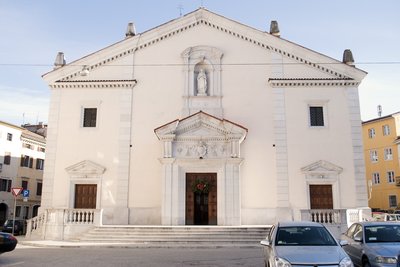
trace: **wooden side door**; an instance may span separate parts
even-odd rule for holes
[[[186,225],[217,225],[217,173],[186,173],[186,202],[185,221]],[[194,187],[200,182],[208,183],[209,189],[207,193],[199,192],[195,192]]]
[[[74,208],[79,209],[96,209],[97,191],[97,185],[95,184],[76,184],[75,187],[75,201]]]
[[[333,209],[332,185],[311,185],[309,186],[310,192],[310,208],[313,209]]]

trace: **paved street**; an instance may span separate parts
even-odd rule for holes
[[[83,266],[87,267],[94,266],[99,267],[112,266],[118,267],[137,266],[141,267],[174,266],[216,266],[220,267],[237,266],[249,267],[256,266],[263,266],[262,253],[261,248],[216,248],[210,249],[202,248],[198,249],[158,248],[42,248],[18,246],[13,252],[5,253],[0,255],[0,266],[5,267],[48,267]]]

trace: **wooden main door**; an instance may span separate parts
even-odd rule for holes
[[[313,209],[333,209],[333,208],[332,185],[311,185],[309,186],[310,192],[310,208]]]
[[[75,187],[75,201],[74,208],[79,209],[96,209],[97,189],[97,185],[95,184],[76,184]]]
[[[217,173],[186,173],[186,221],[185,219],[186,225],[217,225]]]

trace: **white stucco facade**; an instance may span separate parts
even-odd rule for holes
[[[43,77],[50,87],[51,93],[45,173],[41,209],[70,209],[75,207],[75,185],[89,184],[96,185],[96,209],[102,210],[102,224],[159,225],[186,225],[187,204],[187,175],[191,173],[216,173],[216,201],[217,225],[252,225],[269,224],[278,220],[299,219],[301,210],[311,208],[309,185],[332,185],[333,210],[367,206],[360,118],[357,87],[367,73],[354,67],[305,48],[263,31],[254,29],[201,8],[187,15],[140,34],[136,35],[47,73]],[[322,108],[324,125],[310,127],[310,107]],[[95,109],[97,113],[95,127],[83,127],[84,109]],[[82,66],[88,67],[89,74],[81,75]],[[201,71],[205,72],[206,79],[197,81]]]

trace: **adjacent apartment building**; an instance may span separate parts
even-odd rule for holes
[[[369,206],[374,210],[384,210],[397,209],[400,205],[400,128],[400,112],[373,119],[362,123],[365,154],[366,170],[366,176],[369,194]]]
[[[36,216],[40,205],[42,190],[42,184],[45,154],[46,141],[44,137],[38,134],[32,132],[24,128],[6,122],[0,121],[0,225],[7,219],[13,218],[14,210],[14,197],[11,191],[12,188],[22,188],[29,191],[29,195],[25,197],[19,195],[16,200],[15,215],[16,219],[27,219]]]

